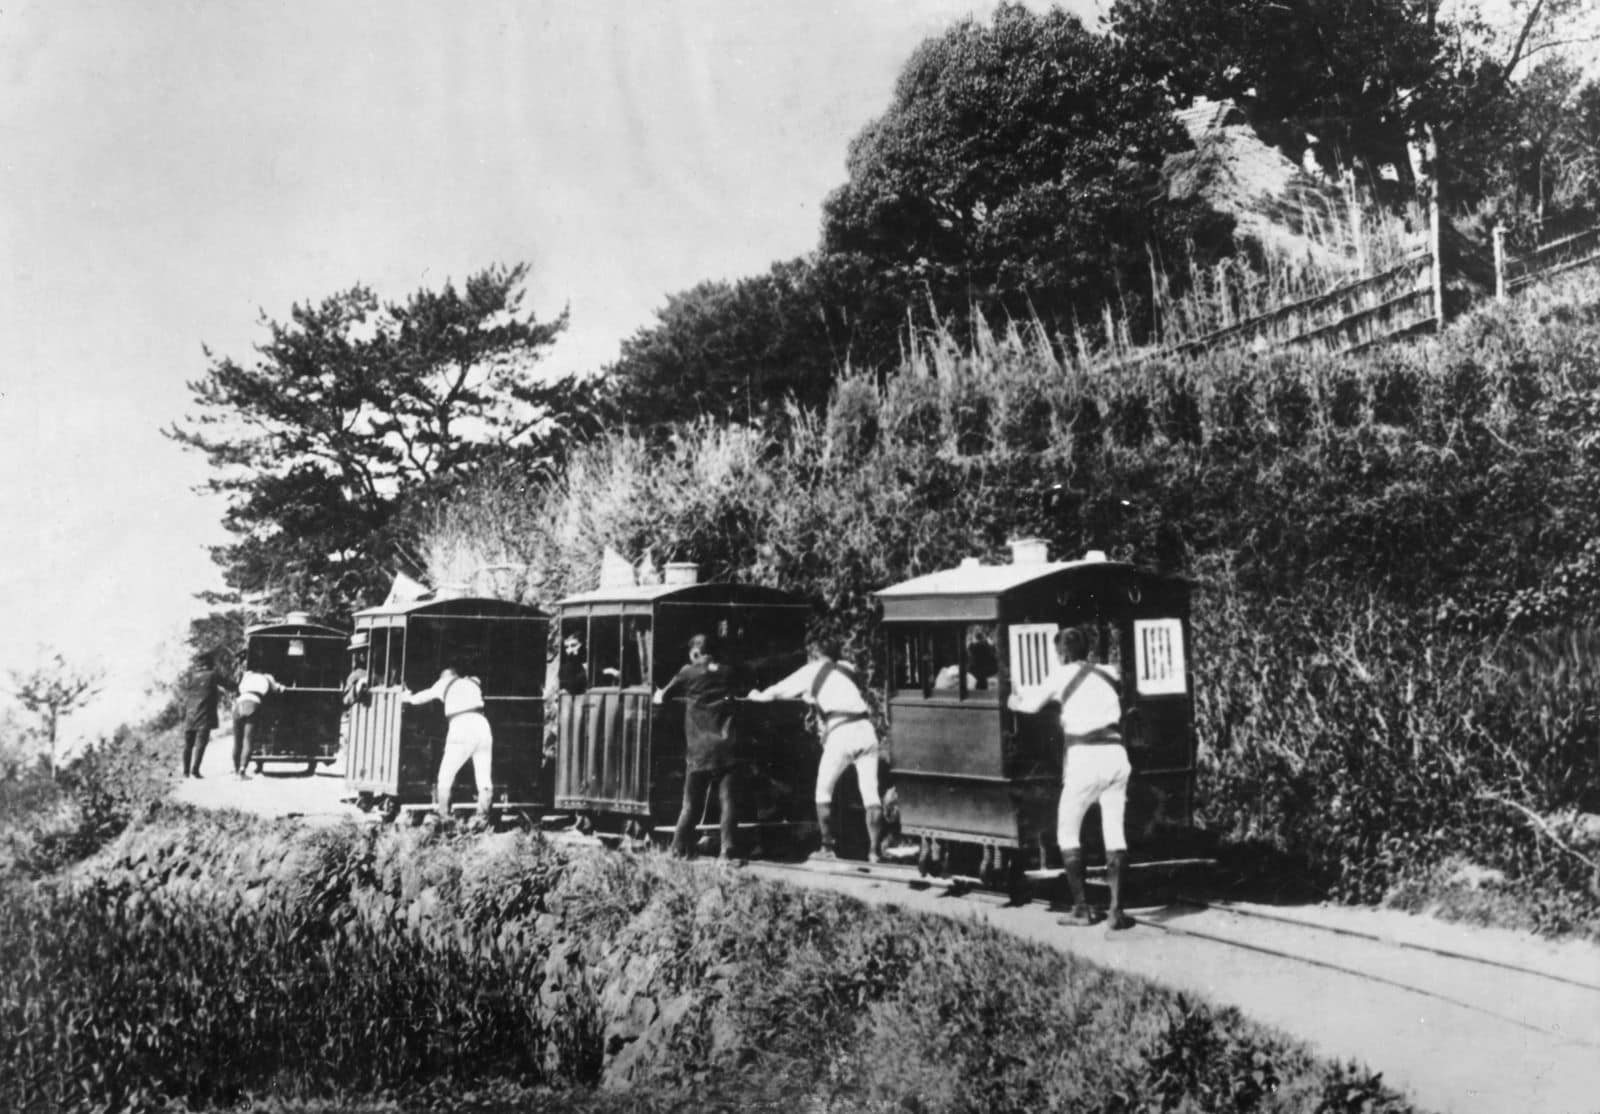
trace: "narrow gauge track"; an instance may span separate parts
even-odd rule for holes
[[[1185,953],[1211,967],[1208,949],[1218,949],[1326,973],[1355,993],[1387,988],[1474,1013],[1521,1032],[1527,1038],[1600,1050],[1600,961],[1586,970],[1559,971],[1307,920],[1227,903],[1185,897],[1166,905],[1131,910],[1150,948],[1149,931],[1191,942]],[[1060,903],[1042,895],[1020,903],[999,892],[981,889],[975,879],[921,876],[913,866],[838,860],[831,862],[763,862],[753,865],[761,874],[831,876],[863,883],[905,887],[909,891],[942,890],[942,898],[981,904],[988,922],[1003,929],[1009,927],[1008,913],[1027,911],[1029,923],[1036,925],[1041,913],[1065,910]],[[1106,937],[1103,929],[1059,929],[1063,945],[1088,937]],[[1142,934],[1135,928],[1128,940]],[[1230,965],[1217,962],[1219,972]]]

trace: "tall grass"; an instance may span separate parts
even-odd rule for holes
[[[17,1110],[325,1109],[387,1099],[389,1109],[614,1109],[1011,1110],[1407,1111],[1371,1074],[1315,1061],[1306,1051],[1239,1018],[978,926],[862,906],[848,899],[646,857],[563,851],[532,837],[430,839],[409,831],[301,830],[188,815],[133,831],[69,885],[29,886],[0,907],[0,1049],[0,1105]],[[595,1087],[630,1099],[608,1103]]]

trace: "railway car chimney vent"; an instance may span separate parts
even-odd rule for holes
[[[673,586],[686,586],[698,583],[699,577],[698,564],[691,562],[670,562],[665,565],[663,584]]]
[[[1044,564],[1048,562],[1048,542],[1039,538],[1016,538],[1007,542],[1012,552],[1012,564],[1019,565]]]
[[[1085,553],[1083,560],[1089,563],[1103,563],[1108,560],[1107,555],[1104,550],[1092,549]]]
[[[308,612],[302,611],[291,611],[286,614],[284,622],[287,624],[296,625],[304,625],[310,623],[310,617]]]
[[[961,559],[959,567],[965,569],[980,568],[982,563],[978,557],[972,556]]]
[[[447,583],[439,586],[435,594],[435,599],[442,600],[459,599],[465,597],[468,593],[467,585],[460,583]]]

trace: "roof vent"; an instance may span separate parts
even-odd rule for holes
[[[1091,549],[1086,552],[1083,558],[1084,561],[1090,563],[1105,563],[1108,559],[1105,551],[1097,549]]]
[[[1007,542],[1012,552],[1012,563],[1018,565],[1044,564],[1048,562],[1048,543],[1042,538],[1016,538]]]
[[[289,625],[306,625],[310,623],[310,617],[308,612],[302,611],[289,611],[285,617],[284,622]]]
[[[971,569],[981,567],[981,561],[978,557],[970,556],[963,559],[960,563],[959,567],[963,569]]]
[[[435,594],[435,599],[442,600],[460,599],[468,595],[468,586],[458,582],[440,585]]]
[[[685,586],[697,584],[699,579],[698,564],[691,562],[668,562],[665,567],[663,583],[669,586]]]

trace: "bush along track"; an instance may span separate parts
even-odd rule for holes
[[[650,855],[640,857],[556,847],[533,835],[460,836],[355,827],[306,831],[235,816],[170,815],[126,833],[97,858],[48,882],[11,883],[0,910],[0,1061],[0,1107],[7,1109],[326,1109],[326,1102],[373,1104],[371,1109],[737,1109],[778,1105],[810,1110],[1372,1111],[1409,1109],[1367,1072],[1323,1062],[1242,1018],[973,925],[885,910]]]

